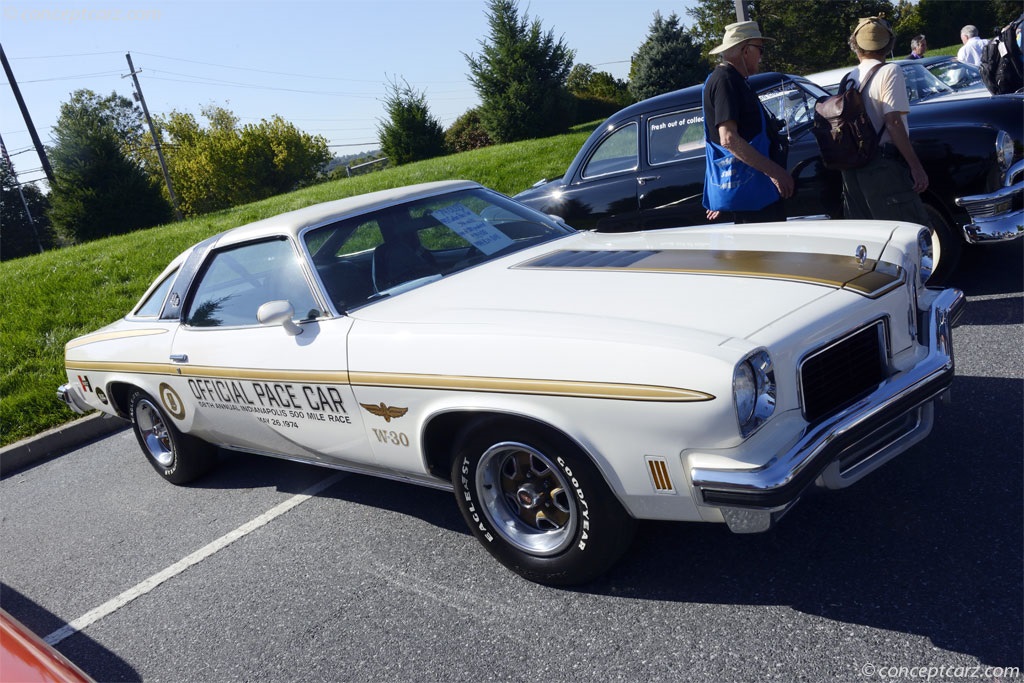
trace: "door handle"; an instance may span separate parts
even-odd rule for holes
[[[179,363],[188,363],[188,358],[187,354],[171,354],[169,358],[172,362]]]
[[[638,184],[643,185],[647,182],[657,180],[661,178],[658,174],[653,176],[638,176],[637,179]]]

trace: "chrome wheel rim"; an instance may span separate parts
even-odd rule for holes
[[[476,487],[485,515],[499,534],[514,547],[530,554],[544,556],[559,553],[572,543],[578,524],[578,514],[571,488],[563,472],[544,454],[524,444],[507,442],[493,445],[481,457],[476,475]]]
[[[159,410],[151,401],[144,399],[138,402],[135,412],[136,422],[145,450],[150,457],[163,467],[170,467],[174,461],[174,452],[167,427]]]

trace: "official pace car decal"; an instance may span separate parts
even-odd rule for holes
[[[571,269],[636,271],[759,277],[811,283],[851,290],[872,298],[878,297],[902,283],[904,275],[901,267],[876,260],[864,260],[832,254],[809,254],[781,252],[712,250],[560,250],[520,264],[516,268],[543,269]]]

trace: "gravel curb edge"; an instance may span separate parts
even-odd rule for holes
[[[5,476],[15,471],[49,458],[58,456],[88,441],[128,427],[130,423],[123,419],[100,413],[95,413],[7,446],[0,448],[0,477]]]

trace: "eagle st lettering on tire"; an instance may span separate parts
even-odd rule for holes
[[[586,582],[605,572],[620,557],[631,541],[635,523],[608,487],[596,466],[576,444],[562,434],[527,421],[504,418],[483,418],[463,431],[456,445],[452,471],[458,505],[469,528],[488,551],[505,566],[529,580],[550,585],[570,585]]]
[[[136,390],[131,395],[129,403],[130,416],[134,433],[142,451],[150,465],[167,481],[176,484],[184,484],[194,480],[206,473],[215,464],[216,450],[214,446],[178,429],[160,403],[142,390]]]

